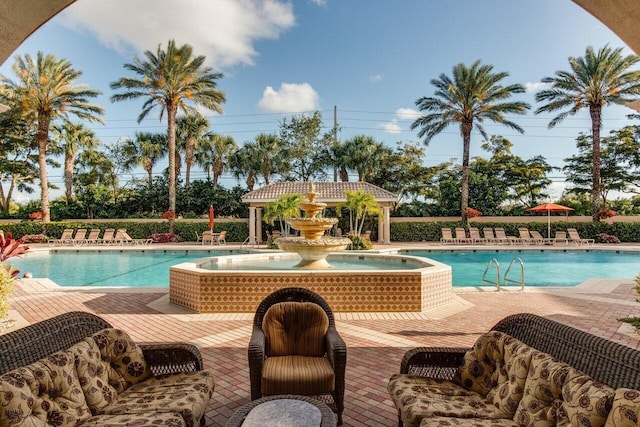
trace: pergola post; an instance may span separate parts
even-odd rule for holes
[[[385,244],[389,244],[391,243],[390,238],[390,210],[389,206],[383,206],[384,222],[383,226],[384,232],[384,239],[383,243]]]
[[[254,207],[249,207],[249,242],[253,244],[256,240],[256,208]]]
[[[261,242],[263,232],[262,231],[262,209],[263,208],[260,207],[256,208],[256,234],[257,234],[255,242],[256,244],[260,244],[262,241]]]

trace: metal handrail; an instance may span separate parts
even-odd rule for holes
[[[488,263],[485,269],[482,279],[482,286],[486,286],[486,283],[490,283],[496,286],[498,291],[499,289],[500,291],[500,269],[499,264],[496,258],[492,258]],[[495,264],[496,281],[494,282],[486,278],[486,276],[492,264]]]
[[[524,290],[525,283],[524,272],[524,264],[521,258],[517,257],[511,261],[506,271],[503,279],[503,283],[505,286],[509,283],[519,284],[522,290]],[[517,261],[520,266],[520,279],[519,281],[507,278],[512,266]]]

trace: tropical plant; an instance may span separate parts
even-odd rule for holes
[[[28,54],[23,57],[17,57],[12,69],[18,80],[14,81],[0,74],[0,100],[10,106],[14,105],[19,106],[25,118],[37,123],[37,130],[36,139],[38,150],[38,160],[41,191],[41,204],[44,215],[43,222],[50,222],[49,195],[49,183],[47,177],[47,148],[49,140],[49,131],[52,121],[58,118],[68,120],[69,115],[74,115],[80,119],[92,122],[104,122],[100,116],[104,111],[102,107],[88,102],[88,99],[100,95],[100,91],[90,89],[85,85],[74,83],[83,73],[74,69],[67,59],[58,60],[54,55],[47,55],[39,51],[35,60]]]
[[[523,129],[515,123],[507,119],[506,114],[523,114],[531,107],[523,102],[506,102],[513,94],[525,92],[524,86],[517,84],[503,86],[499,83],[509,75],[505,72],[493,73],[493,66],[482,64],[477,60],[471,67],[461,64],[454,66],[452,78],[442,73],[438,79],[431,80],[431,84],[437,87],[433,97],[421,97],[415,102],[420,111],[427,113],[414,121],[411,126],[412,129],[420,129],[418,135],[427,144],[437,135],[450,125],[459,125],[463,141],[461,200],[461,216],[466,223],[465,209],[469,206],[469,165],[471,133],[475,127],[487,141],[489,139],[481,123],[487,120],[501,124],[523,133]]]
[[[349,213],[349,219],[350,233],[354,233],[358,235],[362,234],[362,230],[367,216],[378,216],[382,214],[382,211],[374,196],[361,189],[356,191],[344,191],[346,201],[337,205],[336,210],[338,216],[342,216],[342,211],[346,209]]]
[[[5,261],[16,256],[20,256],[28,251],[28,247],[22,244],[21,240],[14,240],[10,232],[5,235],[0,235],[0,261],[2,264],[2,268],[0,268],[0,321],[4,321],[8,315],[9,309],[9,295],[12,293],[15,281],[15,276],[20,273]]]
[[[64,172],[65,196],[68,202],[72,201],[73,193],[73,181],[74,165],[78,151],[83,149],[88,150],[93,150],[97,148],[99,144],[94,132],[86,128],[80,123],[74,124],[70,122],[66,122],[61,125],[55,125],[53,128],[53,140],[57,142],[59,148],[62,152],[64,156]]]
[[[288,218],[300,218],[300,210],[299,206],[303,201],[304,199],[302,195],[298,193],[293,194],[284,194],[276,200],[265,205],[263,211],[263,219],[271,225],[275,225],[276,220],[280,223],[280,230],[283,235],[288,235],[290,231],[290,227],[286,220]]]
[[[166,135],[158,133],[140,132],[135,132],[135,139],[128,139],[124,140],[121,148],[122,154],[125,159],[124,166],[125,170],[130,170],[137,166],[141,166],[147,173],[147,178],[150,188],[153,184],[153,168],[158,161],[166,154]]]
[[[209,133],[209,121],[198,112],[177,118],[176,123],[176,142],[179,148],[183,149],[185,153],[185,162],[186,166],[185,177],[185,186],[188,192],[190,185],[191,168],[195,161],[196,150],[208,139]]]
[[[216,112],[222,112],[221,105],[226,99],[225,94],[217,88],[216,81],[224,76],[220,73],[213,72],[212,68],[204,66],[205,56],[194,56],[192,47],[187,44],[178,47],[174,40],[169,40],[165,51],[159,44],[156,53],[145,51],[145,60],[135,57],[132,63],[125,64],[124,68],[136,74],[138,78],[132,77],[123,77],[110,85],[112,89],[124,89],[125,92],[116,94],[111,97],[111,101],[121,101],[147,97],[137,121],[142,121],[155,107],[160,106],[160,120],[166,112],[167,117],[169,194],[169,210],[176,211],[176,116],[180,108],[188,113],[196,112],[195,107],[199,105]],[[174,220],[169,220],[170,233],[174,228]]]
[[[363,181],[370,182],[382,164],[384,164],[384,158],[391,155],[391,151],[380,142],[374,140],[371,136],[363,135],[357,135],[352,138],[344,142],[343,150],[343,154],[345,158],[342,164],[348,170],[355,170],[358,175],[358,181],[363,182]]]
[[[536,94],[536,101],[546,103],[536,110],[536,114],[563,110],[549,122],[548,128],[553,128],[569,116],[573,116],[584,108],[588,108],[591,119],[592,159],[592,182],[591,195],[593,220],[598,221],[598,213],[602,208],[600,135],[602,123],[602,110],[604,106],[612,104],[623,105],[635,99],[640,93],[640,71],[629,71],[629,68],[638,62],[639,58],[634,55],[622,56],[622,48],[612,49],[607,45],[596,52],[590,45],[586,50],[584,57],[569,57],[570,71],[556,71],[555,76],[542,78],[542,82],[550,84],[551,88],[542,90]]]
[[[366,240],[358,235],[350,235],[346,237],[352,241],[347,248],[347,250],[370,250],[372,247],[372,243]]]
[[[207,138],[196,153],[196,162],[201,166],[207,170],[207,176],[212,182],[214,188],[218,187],[218,182],[224,171],[230,168],[231,156],[239,149],[236,143],[232,136],[209,133]]]

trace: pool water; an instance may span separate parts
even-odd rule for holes
[[[502,286],[504,275],[512,260],[517,257],[523,261],[524,267],[525,286],[575,286],[588,279],[607,278],[615,278],[626,279],[633,278],[640,273],[640,253],[622,253],[598,251],[576,251],[572,252],[556,251],[533,252],[505,251],[449,252],[408,250],[402,252],[408,255],[425,257],[452,266],[453,286],[481,286],[483,275],[489,261],[494,258],[498,261],[500,269],[500,281]],[[515,263],[510,272],[508,277],[513,280],[520,280],[520,274],[519,263]],[[487,274],[488,280],[495,281],[495,267],[492,267]]]
[[[29,271],[34,278],[48,278],[60,286],[133,286],[138,287],[169,286],[169,267],[176,264],[201,258],[219,255],[229,255],[231,251],[219,250],[176,250],[174,251],[102,251],[60,252],[54,251],[49,254],[45,252],[31,253],[19,258],[12,258],[9,263],[21,271],[18,277]]]

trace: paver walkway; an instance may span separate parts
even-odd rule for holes
[[[391,374],[398,372],[402,355],[407,349],[417,346],[470,346],[479,335],[507,315],[519,312],[530,312],[545,316],[635,348],[640,348],[640,335],[616,319],[640,314],[640,305],[633,281],[611,281],[593,281],[572,290],[537,289],[499,292],[470,289],[456,290],[455,302],[447,307],[420,314],[337,314],[337,327],[348,346],[344,426],[397,426],[396,412],[387,394],[386,383]],[[136,290],[113,290],[97,289],[79,290],[52,289],[45,280],[29,279],[18,285],[11,299],[12,309],[11,316],[17,321],[16,326],[39,321],[61,313],[76,310],[90,311],[104,318],[116,327],[126,330],[138,342],[185,341],[196,343],[202,350],[205,366],[214,370],[216,385],[213,401],[206,413],[207,426],[222,426],[235,409],[249,401],[247,350],[252,318],[251,314],[230,316],[185,314],[167,304],[167,291],[159,288]]]

